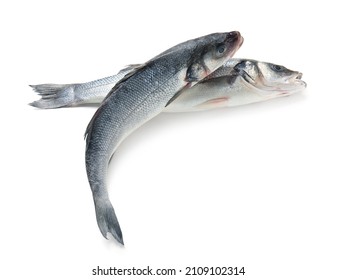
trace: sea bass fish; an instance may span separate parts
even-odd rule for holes
[[[119,242],[123,244],[122,232],[113,207],[109,199],[107,188],[107,173],[109,161],[120,144],[127,136],[146,122],[162,112],[166,106],[179,96],[183,88],[191,87],[195,84],[209,75],[231,58],[243,42],[240,32],[216,33],[187,41],[169,49],[135,69],[118,82],[103,101],[91,120],[86,131],[86,148],[85,157],[88,180],[92,191],[95,206],[97,222],[102,235],[106,238],[109,232]]]
[[[300,91],[306,87],[306,83],[302,79],[302,73],[288,69],[283,66],[249,59],[231,58],[226,63],[204,79],[191,88],[183,89],[179,96],[163,110],[166,112],[183,112],[205,110],[216,108],[236,106],[263,101],[283,96],[287,96]],[[93,81],[81,84],[58,85],[50,84],[46,84],[33,86],[31,87],[43,97],[39,100],[35,101],[30,105],[44,109],[78,105],[90,103],[101,103],[111,88],[137,65],[133,65],[122,70],[116,75]]]

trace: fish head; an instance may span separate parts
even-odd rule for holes
[[[186,76],[185,80],[190,83],[197,82],[201,80],[206,77],[213,72],[218,68],[223,65],[226,61],[234,55],[236,51],[240,48],[243,43],[243,38],[239,31],[231,31],[233,32],[220,33],[216,33],[212,34],[199,38],[197,43],[191,51],[191,58],[187,69]]]
[[[281,96],[290,95],[294,93],[302,90],[306,87],[306,83],[302,80],[302,73],[300,72],[291,70],[283,66],[270,63],[246,59],[243,59],[234,66],[234,72],[238,75],[248,84],[258,90],[259,94],[267,99],[273,98]]]

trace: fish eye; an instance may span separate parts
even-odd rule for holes
[[[222,43],[221,45],[218,45],[216,49],[216,52],[217,56],[222,56],[225,51],[225,47]]]
[[[285,68],[283,66],[272,64],[270,64],[270,68],[275,71],[278,72],[283,71]]]

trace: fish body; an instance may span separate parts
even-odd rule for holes
[[[270,99],[293,94],[302,90],[306,87],[306,83],[302,79],[302,74],[297,71],[293,71],[285,67],[271,63],[258,61],[251,59],[231,58],[226,63],[200,82],[190,88],[183,89],[179,96],[164,109],[165,112],[184,112],[204,110],[223,107],[229,107],[264,101]],[[44,93],[40,88],[45,89],[47,85],[40,85],[34,86],[36,91],[42,95],[41,99],[30,104],[40,108],[56,108],[60,106],[74,106],[89,103],[101,103],[111,88],[121,79],[140,65],[133,65],[122,70],[116,75],[90,82],[81,84],[59,85],[53,85],[58,92],[46,98]]]
[[[143,65],[137,67],[116,84],[103,101],[90,122],[86,132],[86,151],[85,155],[87,175],[94,199],[97,222],[103,236],[107,238],[109,232],[117,241],[123,244],[122,233],[118,221],[108,195],[106,178],[109,160],[120,144],[128,135],[143,124],[163,111],[168,104],[177,97],[183,88],[190,87],[207,76],[222,65],[230,58],[241,45],[243,40],[239,32],[232,32],[228,33],[215,33],[182,43],[160,54]]]

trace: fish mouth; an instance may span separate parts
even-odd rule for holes
[[[244,39],[238,31],[238,41],[236,47],[234,47],[234,51],[231,53],[230,57],[231,59],[239,48],[240,50],[240,48],[243,44],[244,43]]]
[[[285,81],[288,84],[292,84],[294,85],[306,87],[307,86],[306,81],[305,83],[302,79],[303,75],[301,72],[297,72],[294,74],[289,78]]]
[[[277,95],[282,96],[288,96],[292,94],[300,91],[307,87],[307,86],[306,82],[302,80],[303,74],[300,72],[296,72],[296,73],[286,80],[284,84],[280,86],[283,90],[282,92]]]
[[[236,30],[238,37],[238,48],[236,49],[239,49],[242,45],[244,43],[244,39],[238,30],[237,32]]]
[[[241,35],[239,31],[234,31],[229,33],[231,34],[229,35],[233,36],[233,37],[232,41],[236,41],[233,45],[232,49],[229,51],[228,56],[230,58],[232,58],[237,51],[242,45],[244,41],[244,39]]]

